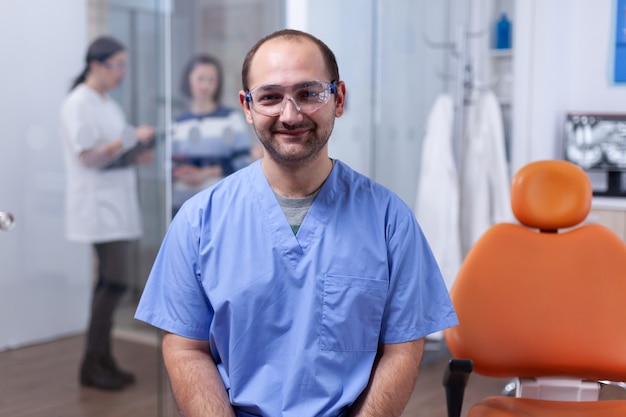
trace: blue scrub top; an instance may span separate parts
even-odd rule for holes
[[[435,260],[410,208],[390,191],[337,161],[295,236],[257,161],[190,199],[174,219],[163,242],[136,312],[136,318],[168,331],[185,337],[210,341],[212,354],[238,416],[338,416],[344,414],[367,385],[378,345],[410,341],[457,324],[457,319]]]

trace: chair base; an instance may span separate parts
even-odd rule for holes
[[[600,384],[596,381],[592,381],[573,378],[565,378],[544,377],[540,378],[523,378],[517,380],[515,396],[519,398],[526,398],[561,401],[598,401],[600,392]]]
[[[621,400],[591,401],[580,402],[576,401],[551,401],[523,398],[499,397],[489,397],[471,407],[468,413],[468,417],[542,417],[546,416],[555,417],[622,417],[626,416],[626,401]]]

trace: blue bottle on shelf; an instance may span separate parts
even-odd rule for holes
[[[511,23],[507,17],[506,13],[502,13],[496,25],[496,49],[511,49]]]

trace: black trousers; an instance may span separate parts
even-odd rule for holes
[[[98,268],[98,275],[92,298],[91,310],[86,343],[86,353],[99,354],[109,354],[111,349],[111,332],[113,324],[113,316],[121,298],[128,287],[132,273],[133,249],[133,241],[113,241],[115,242],[98,243],[93,245],[97,256]]]

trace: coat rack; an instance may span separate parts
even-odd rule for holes
[[[434,42],[423,32],[423,38],[426,44],[431,48],[447,50],[452,58],[454,70],[445,74],[444,77],[453,82],[453,87],[450,93],[453,99],[454,107],[453,141],[457,165],[461,170],[463,162],[463,156],[466,116],[466,108],[472,104],[473,92],[490,89],[498,83],[499,77],[487,82],[477,82],[475,78],[474,69],[471,56],[468,52],[468,46],[471,40],[482,38],[488,33],[488,29],[477,31],[470,31],[466,29],[466,24],[462,24],[456,27],[455,41],[445,42]]]
[[[423,34],[427,47],[445,50],[449,55],[447,63],[449,75],[447,113],[444,117],[448,127],[434,131],[446,134],[445,150],[441,157],[444,168],[438,175],[456,177],[456,181],[449,185],[450,190],[450,201],[458,198],[459,213],[442,213],[441,218],[459,218],[461,256],[465,255],[481,233],[493,222],[510,221],[509,180],[503,124],[500,104],[496,95],[490,91],[499,80],[497,77],[489,82],[477,82],[473,60],[483,55],[482,47],[487,45],[485,37],[488,33],[487,29],[476,31],[467,30],[468,25],[460,20],[451,18],[455,22],[461,22],[452,26],[450,42],[434,42]],[[464,16],[467,22],[471,11],[471,1],[468,1]],[[425,207],[418,204],[426,212],[432,212],[434,207]],[[439,218],[435,215],[431,222],[437,222]],[[428,149],[442,149],[431,145]],[[479,44],[472,44],[479,39],[483,39]],[[454,201],[444,202],[457,206]]]

